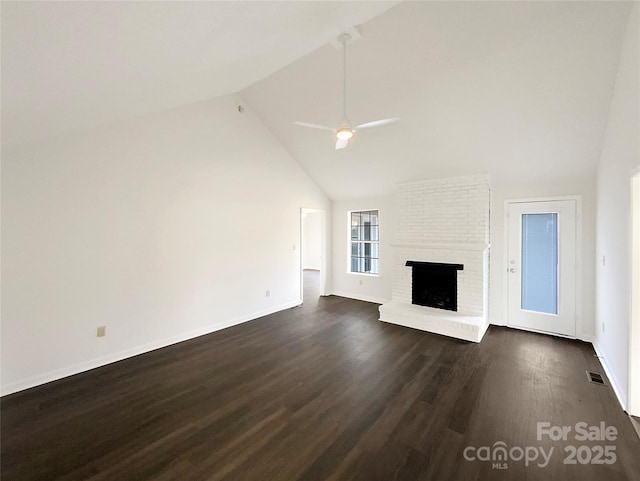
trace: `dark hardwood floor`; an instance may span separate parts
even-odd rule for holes
[[[1,399],[1,480],[69,480],[382,481],[591,480],[629,481],[640,480],[640,442],[629,420],[617,402],[612,389],[587,382],[585,370],[602,371],[589,344],[492,326],[480,345],[378,322],[378,305],[331,296],[318,299],[314,272],[306,273],[305,305],[6,397]],[[576,441],[575,424],[582,422],[594,427],[603,422],[617,430],[616,440]],[[572,427],[566,441],[537,440],[537,422]],[[505,442],[509,453],[506,461],[483,461],[487,447],[496,448]],[[580,464],[586,461],[603,461],[599,447],[616,456],[613,464]],[[577,450],[576,464],[565,464],[571,445]],[[554,449],[547,465],[542,468],[542,450]],[[519,454],[526,451],[530,458],[539,456],[527,466]]]

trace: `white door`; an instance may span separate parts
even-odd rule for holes
[[[557,201],[519,202],[509,203],[508,212],[508,326],[575,337],[576,331],[575,321],[576,285],[576,200],[559,200]]]

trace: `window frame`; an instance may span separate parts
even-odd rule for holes
[[[347,211],[347,273],[352,275],[372,277],[380,277],[380,230],[381,222],[380,209],[374,208],[370,209],[356,209]],[[377,260],[377,273],[352,271],[352,251],[354,243],[361,243],[376,244],[378,247],[377,251],[378,257],[367,256],[371,259]],[[359,239],[355,240],[352,239],[352,215],[359,213],[369,213],[372,212],[376,212],[377,214],[378,240],[363,240]]]

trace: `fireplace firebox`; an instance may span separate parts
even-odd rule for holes
[[[457,271],[463,270],[463,264],[450,264],[415,261],[407,261],[405,265],[412,268],[412,304],[436,308],[453,311],[457,311]]]

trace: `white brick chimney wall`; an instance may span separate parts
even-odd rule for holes
[[[490,191],[488,179],[484,174],[403,184],[396,187],[396,199],[398,211],[396,242],[393,246],[394,256],[392,288],[392,302],[381,306],[381,320],[420,328],[425,316],[437,317],[439,326],[442,319],[449,317],[454,322],[468,322],[470,318],[478,326],[476,335],[469,337],[465,326],[465,337],[479,342],[486,329],[488,299],[489,221]],[[408,260],[440,263],[463,264],[464,268],[458,272],[458,313],[411,305],[412,269],[404,265]],[[458,337],[451,329],[433,328],[427,321],[423,329]],[[399,308],[402,312],[396,317],[403,318],[403,322],[395,322],[393,313]],[[423,320],[405,321],[410,312]],[[410,306],[411,311],[403,306]]]
[[[439,244],[487,244],[489,240],[489,184],[486,176],[470,176],[402,184],[398,185],[396,192],[399,215],[397,226],[396,239],[398,244],[416,244],[420,245]]]

